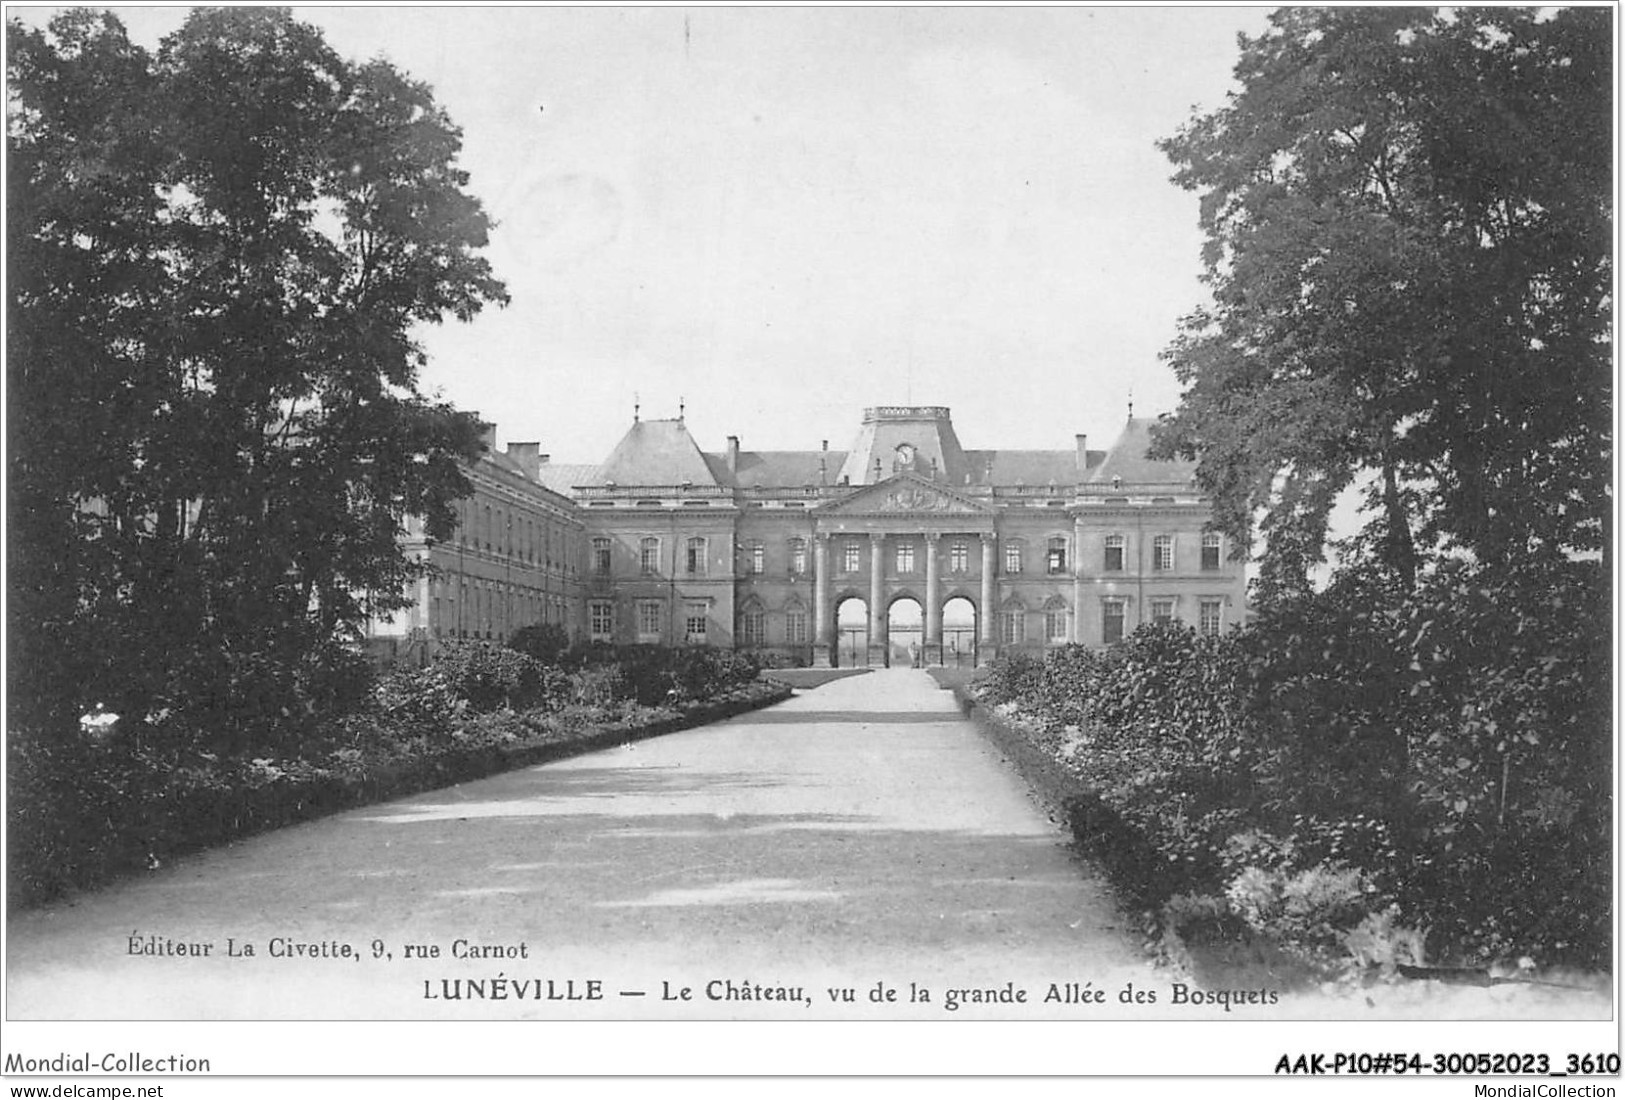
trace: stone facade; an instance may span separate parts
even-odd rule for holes
[[[623,643],[697,644],[766,650],[803,663],[983,663],[1000,650],[1109,644],[1156,617],[1179,619],[1213,632],[1243,619],[1245,575],[1220,536],[1203,530],[1210,508],[1193,483],[1191,464],[1147,460],[1150,421],[1130,418],[1108,451],[1091,451],[1082,435],[1065,451],[974,451],[961,446],[946,407],[867,408],[857,438],[847,451],[749,451],[731,436],[724,452],[702,453],[681,420],[636,420],[606,461],[596,467],[556,466],[520,443],[480,464],[456,547],[414,544],[442,570],[413,614],[427,641],[448,636],[502,637],[528,622],[563,621],[574,636]],[[514,550],[506,538],[512,521],[527,533]],[[530,532],[544,531],[540,557]]]
[[[457,503],[458,529],[452,539],[442,542],[427,538],[421,519],[411,519],[401,539],[408,554],[435,567],[414,586],[411,605],[392,616],[368,624],[368,648],[380,660],[423,662],[441,641],[453,638],[504,641],[523,626],[558,622],[573,634],[581,616],[585,562],[584,524],[574,500],[540,484],[539,469],[547,460],[536,443],[511,443],[505,453],[495,450],[495,429],[486,427],[486,456],[465,471],[474,493]]]

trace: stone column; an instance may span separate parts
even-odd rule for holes
[[[886,612],[884,606],[884,535],[880,533],[870,533],[870,560],[871,570],[869,607],[870,619],[868,644],[870,665],[884,665],[887,645],[886,636]]]
[[[942,632],[939,563],[938,553],[940,536],[938,532],[925,532],[926,574],[923,659],[926,664],[942,664]]]
[[[978,664],[984,664],[996,657],[996,610],[994,606],[995,592],[994,573],[996,562],[995,535],[990,532],[984,532],[981,537],[982,564],[981,585],[981,603],[978,620]]]
[[[1085,603],[1084,564],[1083,546],[1084,536],[1084,522],[1082,516],[1075,517],[1073,541],[1073,611],[1070,635],[1071,641],[1076,644],[1083,644],[1084,638]]]
[[[817,533],[814,537],[814,606],[815,634],[813,660],[815,667],[829,667],[831,663],[831,642],[832,614],[829,605],[829,538],[827,534]]]

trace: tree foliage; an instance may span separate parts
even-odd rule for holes
[[[1325,592],[1268,606],[1256,622],[1220,637],[1203,637],[1179,624],[1148,624],[1111,649],[1056,648],[1042,658],[1002,654],[978,689],[982,702],[1012,706],[1034,743],[1070,767],[1089,789],[1070,809],[1075,823],[1127,895],[1151,907],[1177,893],[1228,897],[1241,914],[1256,917],[1296,887],[1330,890],[1313,911],[1345,930],[1394,903],[1409,926],[1431,928],[1429,949],[1451,959],[1485,961],[1523,953],[1590,966],[1605,965],[1612,947],[1610,649],[1606,634],[1574,629],[1575,617],[1606,600],[1602,578],[1585,563],[1561,562],[1507,580],[1486,566],[1457,563],[1425,572],[1404,602],[1390,598],[1391,575],[1346,571]],[[1338,904],[1339,889],[1358,879],[1363,910]],[[1300,935],[1287,912],[1271,918],[1279,931]]]
[[[40,31],[13,21],[9,33],[8,334],[12,717],[57,724],[96,697],[135,715],[189,709],[201,715],[278,717],[317,702],[338,653],[368,615],[396,606],[413,569],[396,540],[407,515],[425,517],[430,534],[450,534],[451,502],[468,491],[459,466],[479,450],[474,419],[420,393],[416,325],[470,316],[507,295],[479,254],[491,226],[457,164],[461,136],[429,91],[383,61],[349,63],[284,9],[197,10],[152,53],[131,42],[114,15],[71,10]]]
[[[1330,509],[1345,488],[1363,487],[1370,519],[1355,550],[1410,587],[1420,564],[1438,553],[1465,553],[1488,564],[1603,549],[1610,499],[1611,11],[1597,8],[1515,9],[1292,8],[1276,12],[1265,35],[1241,40],[1238,93],[1160,145],[1177,167],[1175,182],[1200,194],[1206,273],[1214,304],[1189,315],[1167,356],[1186,388],[1180,409],[1158,428],[1156,450],[1199,459],[1199,481],[1216,496],[1217,522],[1246,546],[1258,516],[1264,594],[1300,591],[1323,553]]]

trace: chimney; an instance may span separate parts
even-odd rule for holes
[[[479,428],[482,447],[488,452],[496,451],[496,423],[484,421],[478,412],[473,413]]]
[[[731,435],[727,437],[727,467],[730,475],[737,475],[740,444],[739,436]]]
[[[538,482],[540,466],[545,459],[539,452],[539,442],[510,442],[507,447],[507,455],[518,464],[529,479]]]
[[[1088,465],[1087,446],[1087,435],[1079,433],[1075,435],[1076,447],[1076,461],[1077,471],[1080,476],[1086,473]]]

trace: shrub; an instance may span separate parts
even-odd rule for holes
[[[1011,709],[1039,745],[1083,778],[1095,793],[1070,807],[1076,832],[1101,858],[1126,895],[1153,908],[1172,894],[1224,896],[1278,934],[1324,945],[1371,919],[1376,905],[1398,904],[1397,927],[1428,926],[1448,955],[1481,959],[1515,951],[1580,965],[1606,965],[1611,947],[1612,675],[1606,619],[1607,577],[1596,563],[1546,562],[1494,569],[1467,563],[1436,565],[1407,593],[1378,578],[1346,573],[1327,591],[1262,608],[1255,624],[1220,638],[1199,637],[1179,624],[1150,625],[1105,652],[1061,647],[1040,660],[1022,653],[1000,658],[980,687],[982,702]]]
[[[1321,863],[1301,870],[1245,868],[1226,887],[1226,898],[1231,908],[1254,930],[1284,941],[1324,947],[1340,943],[1342,934],[1375,912],[1376,888],[1363,871],[1338,864]]]
[[[563,664],[565,655],[571,646],[568,632],[563,625],[555,623],[531,624],[517,630],[509,640],[508,647],[534,659],[544,665],[557,666]]]
[[[978,698],[989,706],[1014,703],[1031,707],[1042,695],[1044,669],[1042,659],[1017,651],[1000,657],[977,686]]]
[[[467,713],[480,714],[499,709],[555,708],[570,696],[569,678],[560,670],[517,651],[481,642],[458,642],[446,646],[424,669],[395,668],[380,681],[376,699],[385,713],[420,722],[443,723]]]

